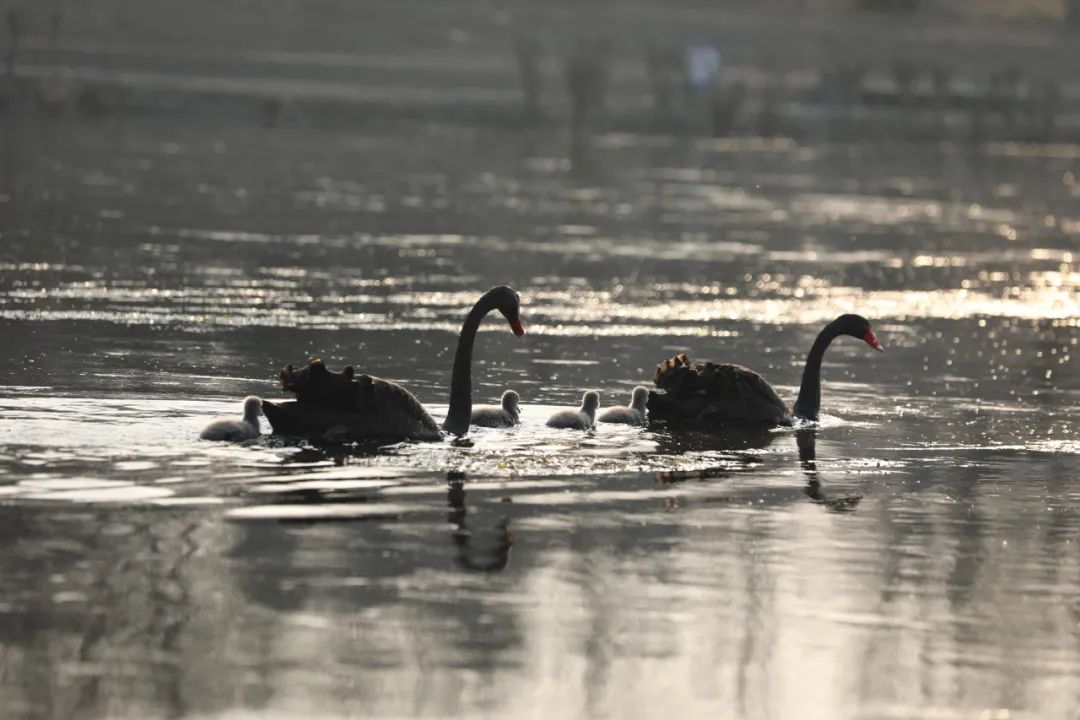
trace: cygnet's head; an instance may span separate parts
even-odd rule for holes
[[[503,393],[501,400],[501,406],[505,411],[515,417],[517,417],[519,413],[519,396],[517,392],[512,390],[508,390]]]
[[[633,391],[630,407],[643,413],[646,411],[649,390],[644,386],[636,386]]]
[[[596,391],[588,391],[584,393],[582,400],[581,410],[590,415],[594,415],[599,406],[600,402],[599,393]]]
[[[255,396],[247,396],[244,401],[244,419],[250,421],[254,421],[262,412],[262,402],[260,398]]]

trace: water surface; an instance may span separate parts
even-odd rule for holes
[[[515,716],[652,717],[660,707],[675,715],[745,718],[1069,717],[1080,696],[1080,544],[1077,337],[1080,297],[1077,147],[739,138],[713,141],[657,134],[599,133],[585,162],[571,163],[561,135],[428,119],[341,129],[120,116],[89,123],[10,124],[2,182],[0,268],[0,527],[7,539],[1,559],[0,703],[7,717]],[[456,329],[482,290],[505,282],[521,290],[527,335],[517,340],[494,318],[482,327],[474,367],[477,401],[491,402],[512,386],[526,405],[523,425],[510,431],[476,430],[469,443],[325,449],[269,436],[237,446],[197,440],[208,417],[238,413],[244,394],[279,398],[274,371],[312,355],[406,383],[437,415],[443,412]],[[866,314],[888,351],[881,357],[850,337],[836,341],[826,357],[823,418],[818,427],[748,435],[600,426],[588,434],[544,428],[546,415],[595,387],[606,405],[620,403],[675,351],[753,366],[793,401],[805,352],[823,323],[845,311]]]

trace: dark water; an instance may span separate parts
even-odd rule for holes
[[[411,120],[335,131],[294,123],[274,129],[232,121],[126,117],[89,122],[8,123],[0,201],[0,534],[0,703],[5,717],[548,716],[794,718],[1072,718],[1080,701],[1080,519],[1077,343],[1080,312],[1080,146],[742,139],[710,141],[660,135],[598,134],[585,159],[571,165],[560,134]],[[513,386],[526,406],[520,428],[474,431],[472,446],[398,445],[374,452],[323,450],[271,438],[232,447],[197,440],[209,416],[238,413],[245,393],[278,398],[274,370],[312,355],[401,381],[442,412],[457,326],[483,289],[504,282],[521,291],[528,334],[519,341],[492,319],[478,338],[474,389],[482,402]],[[845,311],[869,316],[887,353],[842,338],[828,351],[821,426],[748,437],[601,426],[586,434],[544,428],[546,413],[596,387],[605,405],[623,404],[659,361],[677,351],[756,367],[793,401],[804,354],[823,323]]]

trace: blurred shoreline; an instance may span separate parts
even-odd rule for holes
[[[320,3],[336,8],[340,24],[312,23],[301,10],[268,9],[261,34],[244,28],[237,8],[196,8],[167,32],[159,24],[144,26],[151,13],[127,14],[114,25],[88,23],[81,12],[59,5],[53,16],[36,18],[26,5],[10,75],[0,85],[0,114],[6,118],[123,115],[213,115],[271,126],[287,123],[335,128],[399,117],[535,128],[565,128],[580,102],[595,102],[587,127],[596,131],[839,139],[879,135],[886,139],[1069,142],[1080,140],[1080,89],[1071,70],[1080,58],[1080,33],[1050,20],[1005,21],[952,16],[930,10],[908,13],[773,11],[709,11],[691,3],[668,9],[650,5],[531,6],[507,12],[471,3],[401,7],[375,3]],[[659,88],[655,57],[677,65],[690,47],[715,47],[723,61],[712,91],[694,94],[668,77]],[[605,76],[593,99],[574,96],[566,76],[576,45],[587,48]],[[12,33],[10,14],[4,52],[11,53]]]

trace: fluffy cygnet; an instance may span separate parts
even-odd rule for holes
[[[648,399],[648,389],[642,385],[634,388],[629,406],[608,408],[601,412],[597,419],[600,422],[630,424],[639,425],[644,424],[646,415],[646,406]]]
[[[200,434],[200,438],[205,440],[237,442],[257,438],[260,434],[259,417],[262,412],[262,400],[252,395],[244,399],[244,411],[243,418],[239,420],[231,418],[216,418],[205,427]]]
[[[499,428],[511,427],[519,423],[519,394],[512,390],[508,390],[503,393],[501,400],[501,406],[487,405],[476,406],[472,409],[470,423],[477,426]]]
[[[583,396],[580,408],[560,410],[552,415],[547,422],[547,427],[564,428],[586,430],[594,426],[596,412],[599,406],[599,394],[595,391],[586,391]]]

